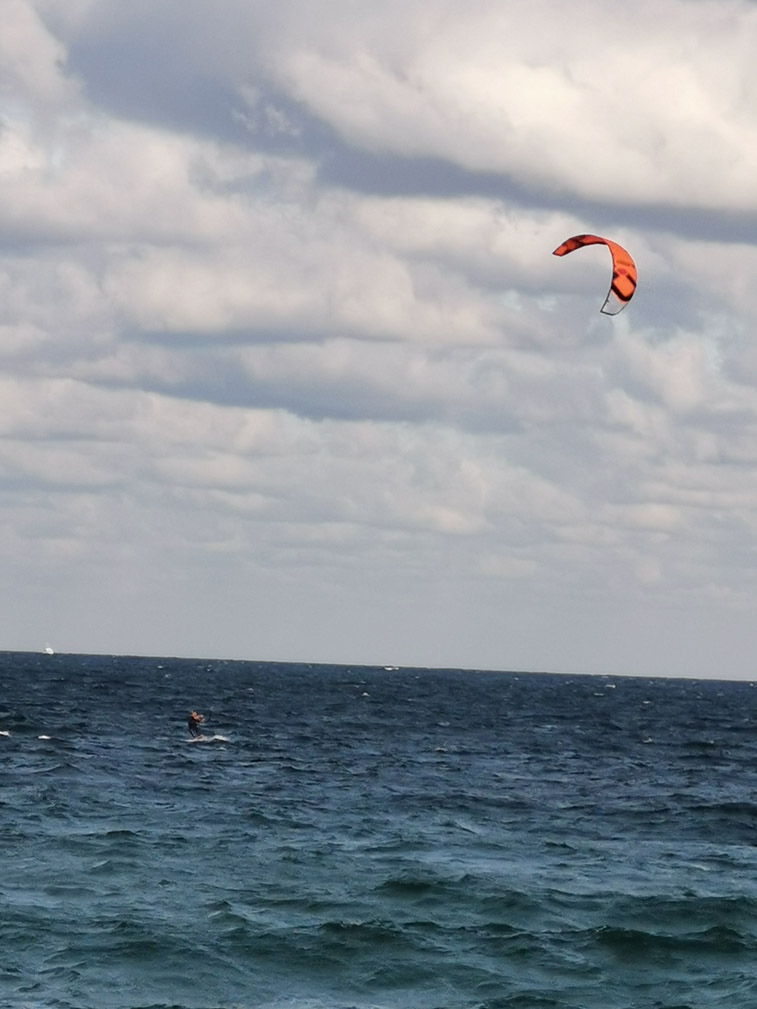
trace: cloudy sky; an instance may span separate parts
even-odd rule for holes
[[[757,78],[757,4],[743,0],[640,0],[632,5],[552,0],[4,0],[0,49],[0,647],[287,660],[749,678],[757,675]],[[599,313],[609,282],[609,254],[599,246],[559,259],[550,254],[566,237],[588,230],[626,245],[639,266],[639,292],[615,319]]]

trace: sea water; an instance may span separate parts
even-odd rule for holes
[[[757,691],[749,683],[213,661],[0,653],[0,754],[0,1006],[16,1009],[348,1009],[708,1009],[755,1009],[757,999]],[[190,744],[185,719],[192,708],[205,713],[204,733],[228,739]]]

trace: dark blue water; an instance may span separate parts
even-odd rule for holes
[[[18,1009],[174,1009],[373,1007],[397,1009],[668,1009],[757,1007],[757,690],[745,683],[558,676],[0,653],[0,750],[0,1006]],[[230,741],[189,744],[185,718],[192,707],[206,713],[205,734],[223,734]]]

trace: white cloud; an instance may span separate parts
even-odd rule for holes
[[[290,658],[383,661],[392,625],[392,661],[697,673],[711,671],[705,626],[719,644],[750,641],[757,460],[757,359],[752,349],[754,165],[754,8],[737,2],[641,2],[630,12],[583,0],[568,19],[552,0],[528,3],[333,3],[327,14],[307,2],[198,4],[103,0],[9,0],[0,93],[0,550],[6,641],[36,648],[40,632],[63,648],[214,652]],[[605,232],[631,249],[640,269],[639,291],[629,310],[612,321],[598,313],[610,279],[606,249],[585,250],[561,261],[550,254],[566,236],[583,231]],[[261,620],[250,630],[250,599]]]
[[[21,105],[39,112],[50,111],[64,107],[77,96],[77,86],[66,74],[65,66],[67,53],[64,44],[47,31],[33,4],[22,0],[5,0],[3,7],[3,29],[0,41],[0,109]]]
[[[354,144],[403,156],[436,155],[477,171],[505,172],[544,189],[557,185],[589,200],[623,204],[652,203],[755,209],[753,178],[757,153],[757,118],[748,96],[755,88],[752,54],[757,38],[757,12],[746,3],[641,3],[625,10],[590,0],[572,17],[556,17],[552,0],[504,6],[485,2],[461,8],[445,3],[431,4],[432,15],[411,6],[392,5],[383,31],[362,5],[340,5],[340,33],[332,33],[329,20],[318,23],[305,16],[290,18],[280,27],[269,63],[276,78],[297,98]]]

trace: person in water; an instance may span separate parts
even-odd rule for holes
[[[205,716],[197,714],[194,710],[190,714],[188,720],[188,726],[189,732],[192,737],[196,737],[200,735],[200,724],[205,720]]]

